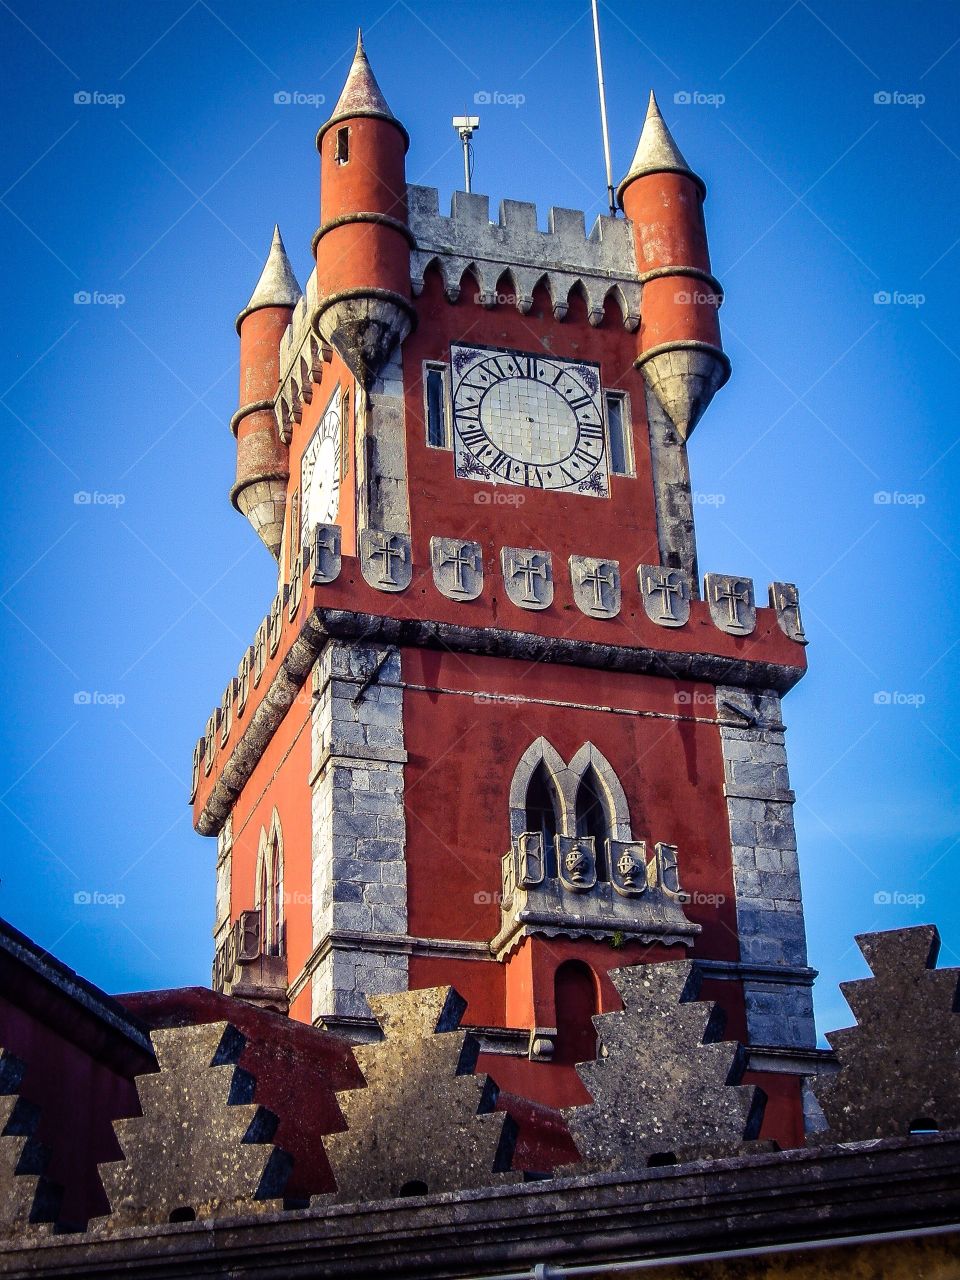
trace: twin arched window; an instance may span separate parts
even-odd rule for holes
[[[546,876],[557,876],[556,837],[558,833],[594,838],[598,880],[609,880],[605,841],[630,839],[630,835],[625,796],[616,774],[592,744],[585,744],[568,767],[544,739],[540,739],[525,754],[518,767],[511,793],[512,823],[514,829],[541,833],[543,837]]]

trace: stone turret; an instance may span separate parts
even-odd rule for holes
[[[686,440],[714,395],[730,375],[730,362],[721,349],[718,316],[723,291],[711,272],[702,207],[706,186],[685,161],[661,115],[653,92],[634,160],[617,190],[617,200],[634,225],[639,273],[643,286],[640,350],[636,363],[654,396],[672,421],[681,439]]]
[[[281,544],[289,469],[288,446],[280,439],[273,407],[280,375],[280,342],[302,293],[287,256],[279,230],[277,226],[263,271],[248,304],[235,321],[240,341],[240,406],[230,423],[237,440],[237,476],[231,494],[232,504],[248,519],[272,555],[277,559]]]
[[[408,228],[405,165],[408,135],[385,101],[358,35],[356,53],[342,93],[330,119],[318,131],[317,144],[321,157],[321,223],[314,242],[317,264],[318,304],[312,321],[319,334],[336,349],[363,386],[367,389],[395,348],[411,330],[415,315],[411,300],[409,253],[413,238]]]

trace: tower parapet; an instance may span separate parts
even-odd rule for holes
[[[539,231],[536,205],[507,199],[500,203],[498,222],[489,219],[489,197],[454,191],[450,217],[440,215],[437,188],[408,186],[409,224],[417,245],[411,255],[411,276],[414,295],[422,293],[426,267],[435,262],[443,276],[445,293],[452,302],[457,299],[463,274],[469,270],[476,274],[483,302],[491,306],[496,302],[497,284],[508,270],[516,286],[516,306],[523,314],[531,311],[533,290],[542,280],[548,289],[556,318],[564,319],[570,290],[579,282],[586,294],[589,319],[596,325],[603,319],[605,298],[614,289],[623,314],[625,328],[636,330],[640,316],[640,289],[634,240],[627,222],[607,216],[599,216],[587,236],[583,211],[550,207],[547,231]]]
[[[289,468],[288,447],[279,434],[273,407],[280,377],[280,343],[302,294],[289,262],[278,227],[275,227],[271,248],[259,280],[246,307],[237,318],[236,325],[240,341],[240,406],[230,423],[237,440],[237,478],[230,495],[233,505],[246,516],[272,555],[277,558],[281,544]]]
[[[644,285],[643,312],[637,366],[682,439],[686,441],[719,387],[729,378],[730,361],[721,348],[718,315],[723,290],[711,272],[702,207],[706,186],[685,161],[661,115],[653,92],[631,169],[618,187],[617,198],[634,228],[640,277]]]

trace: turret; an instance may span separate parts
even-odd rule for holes
[[[681,439],[686,440],[717,390],[729,377],[730,361],[721,349],[718,315],[722,295],[720,285],[711,274],[703,215],[704,183],[689,167],[662,118],[652,92],[646,118],[631,168],[617,189],[617,201],[633,224],[643,288],[639,354],[636,363],[654,396],[672,421]]]
[[[358,36],[356,52],[345,86],[331,117],[318,131],[317,144],[321,157],[321,222],[314,241],[317,263],[318,305],[313,322],[321,337],[337,349],[366,390],[398,343],[404,339],[415,321],[411,300],[409,255],[412,239],[407,222],[405,159],[409,135],[387,106]]]
[[[289,469],[288,446],[280,439],[273,404],[279,382],[280,342],[302,293],[289,261],[277,226],[263,271],[247,306],[237,318],[236,325],[240,341],[240,407],[230,423],[237,440],[237,474],[230,501],[248,519],[272,555],[278,559],[281,544]]]

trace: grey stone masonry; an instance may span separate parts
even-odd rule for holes
[[[646,397],[656,511],[658,542],[661,565],[669,569],[683,571],[691,585],[691,593],[695,599],[698,591],[698,564],[689,465],[686,447],[676,428],[653,394],[648,390]]]
[[[398,648],[330,641],[314,667],[314,702],[312,716],[312,891],[314,967],[311,977],[313,1020],[370,1019],[370,1010],[363,997],[407,990],[407,957],[395,942],[407,932],[405,843],[403,701]]]
[[[470,267],[477,273],[484,304],[494,306],[498,281],[505,270],[509,270],[515,283],[515,304],[522,313],[530,311],[534,286],[545,276],[557,318],[565,316],[571,288],[579,281],[586,292],[589,316],[595,325],[602,318],[605,296],[614,287],[626,328],[637,329],[640,311],[640,288],[632,226],[625,220],[601,215],[587,236],[583,211],[551,207],[546,231],[539,231],[535,205],[506,199],[501,203],[498,222],[490,222],[488,196],[454,191],[450,217],[440,215],[437,188],[408,186],[409,224],[418,246],[411,254],[411,272],[414,294],[421,293],[425,268],[435,260],[443,275],[445,291],[452,301],[458,296],[462,274]]]
[[[811,987],[813,974],[808,968],[801,888],[792,808],[795,797],[790,789],[780,699],[774,691],[752,691],[718,685],[716,695],[732,853],[741,962],[750,1044],[786,1047],[812,1047],[815,1043]]]

